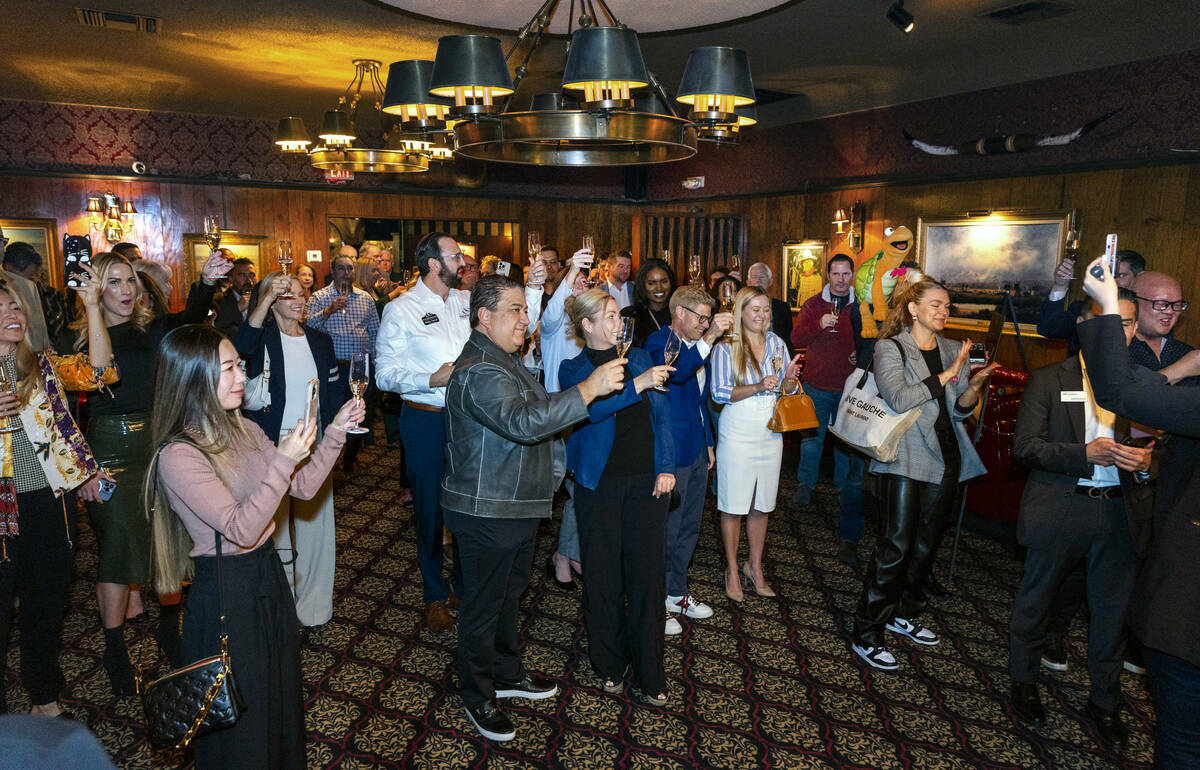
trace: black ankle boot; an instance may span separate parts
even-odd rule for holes
[[[171,669],[176,669],[182,667],[181,656],[181,639],[179,627],[179,620],[181,604],[177,603],[172,605],[163,605],[155,633],[155,638],[161,652],[167,659]]]
[[[113,693],[118,696],[127,696],[136,694],[136,687],[133,668],[124,639],[124,623],[117,627],[104,629],[105,641],[105,650],[103,656],[103,665],[108,675]]]

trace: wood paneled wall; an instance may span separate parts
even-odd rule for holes
[[[319,249],[326,255],[324,261],[313,265],[319,277],[328,271],[328,217],[514,220],[539,231],[567,256],[576,249],[584,234],[594,235],[598,251],[631,247],[632,208],[624,205],[530,200],[391,194],[328,189],[286,189],[64,177],[0,176],[0,218],[55,218],[60,242],[64,233],[81,234],[89,232],[84,206],[88,197],[110,190],[125,200],[133,200],[140,213],[137,230],[126,239],[140,244],[144,256],[170,266],[177,288],[184,282],[182,235],[201,232],[204,214],[223,212],[224,224],[243,234],[265,236],[269,241],[291,238],[299,264],[306,250]],[[92,230],[93,250],[106,250],[110,244]],[[176,290],[171,301],[182,308],[182,293]]]
[[[741,213],[745,218],[750,260],[769,263],[778,275],[782,242],[787,239],[836,238],[832,221],[835,208],[849,208],[857,199],[865,201],[867,217],[864,250],[855,257],[860,261],[881,249],[884,227],[906,225],[915,231],[918,217],[983,209],[1080,209],[1081,253],[1100,255],[1107,232],[1119,233],[1121,247],[1140,251],[1154,268],[1178,278],[1185,298],[1200,304],[1200,164],[1191,164],[922,185],[860,188],[832,192],[729,199],[647,206],[646,213],[686,213],[699,206],[705,214]],[[1188,317],[1197,313],[1190,309],[1176,326],[1176,336],[1200,348],[1200,319]],[[1064,345],[1039,341],[1029,348],[1034,366],[1063,357]],[[1016,346],[1007,337],[1001,351],[1001,363],[1012,364],[1016,359]],[[834,245],[834,251],[849,251]]]

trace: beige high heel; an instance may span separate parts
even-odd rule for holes
[[[736,602],[740,603],[744,601],[744,593],[740,585],[735,590],[730,587],[728,571],[725,576],[725,592],[728,598]]]
[[[769,586],[765,585],[761,587],[756,583],[750,569],[749,562],[744,562],[742,572],[752,584],[756,593],[761,596],[769,598],[778,596]]]

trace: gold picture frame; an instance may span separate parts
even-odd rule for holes
[[[1037,336],[1037,321],[1054,280],[1054,271],[1063,258],[1071,210],[1005,210],[957,214],[920,216],[917,227],[917,260],[924,272],[945,284],[950,292],[952,305],[951,327],[972,330],[986,330],[992,313],[1004,292],[1011,295],[1022,335]]]
[[[830,255],[830,244],[828,240],[816,239],[787,240],[783,242],[777,280],[783,292],[783,298],[793,311],[797,311],[808,298],[822,290],[825,281],[824,274],[825,267]]]
[[[57,235],[57,221],[53,219],[31,218],[0,218],[0,228],[10,243],[20,241],[29,243],[43,259],[43,267],[48,284],[60,289],[64,288],[62,247]]]
[[[222,232],[220,248],[228,253],[232,253],[232,259],[247,258],[253,261],[256,279],[260,279],[276,267],[270,250],[265,248],[268,240],[266,236],[246,235],[238,233]],[[204,265],[211,253],[202,233],[188,233],[183,236],[184,269],[186,285],[189,286],[199,279]]]

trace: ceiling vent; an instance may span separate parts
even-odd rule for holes
[[[1026,0],[1028,1],[1000,6],[980,13],[979,17],[1011,25],[1020,25],[1047,20],[1077,11],[1073,6],[1053,0]]]
[[[155,17],[123,12],[106,11],[82,8],[76,8],[77,17],[81,25],[86,27],[112,29],[124,31],[149,33],[154,34],[161,32],[161,19]]]

